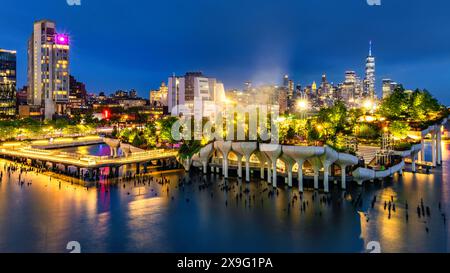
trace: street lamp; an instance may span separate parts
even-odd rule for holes
[[[307,109],[308,105],[307,101],[303,99],[299,100],[298,99],[297,104],[298,108],[303,111]]]
[[[363,105],[366,110],[368,110],[368,111],[373,109],[373,104],[372,100],[369,99],[365,101]]]

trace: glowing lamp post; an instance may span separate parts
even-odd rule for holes
[[[308,110],[308,101],[305,99],[301,99],[297,101],[297,107],[301,113],[301,118],[304,119],[306,115],[306,111]]]

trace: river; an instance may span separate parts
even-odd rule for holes
[[[129,182],[111,186],[107,184],[89,188],[58,180],[47,175],[30,172],[22,175],[23,185],[18,184],[18,172],[12,173],[9,178],[4,169],[6,161],[0,159],[0,170],[4,173],[0,186],[0,252],[68,252],[65,247],[69,241],[79,241],[82,252],[299,252],[365,252],[367,244],[372,241],[380,242],[382,252],[450,252],[449,225],[444,223],[442,213],[450,213],[450,187],[449,183],[450,159],[450,144],[443,144],[443,166],[428,174],[405,172],[403,177],[396,176],[389,182],[366,183],[362,188],[351,184],[346,195],[334,185],[327,204],[320,201],[325,195],[319,194],[313,199],[313,190],[307,190],[302,198],[309,203],[305,211],[301,210],[299,200],[292,202],[293,197],[298,195],[297,189],[280,186],[277,193],[269,198],[267,182],[257,180],[242,184],[242,197],[236,196],[240,191],[238,179],[231,179],[227,182],[230,187],[229,192],[222,189],[225,182],[219,175],[210,174],[204,178],[193,174],[190,178],[191,183],[181,187],[177,186],[182,173],[168,173],[163,176],[172,183],[162,185],[155,182],[146,185]],[[109,155],[108,146],[90,146],[72,149],[72,153],[84,151],[88,154]],[[430,207],[431,217],[418,217],[416,210],[421,198]],[[383,203],[392,199],[396,202],[396,210],[389,218]],[[203,178],[211,184],[203,190],[199,186]],[[361,206],[352,203],[360,194],[363,201]],[[375,195],[378,200],[372,210],[371,201]],[[406,201],[409,206],[409,218],[406,222]],[[155,174],[155,179],[160,178],[162,174]],[[427,149],[428,157],[430,148],[428,144]]]

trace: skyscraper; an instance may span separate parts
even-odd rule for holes
[[[398,84],[390,79],[383,79],[382,83],[382,93],[383,99],[384,99],[390,96],[396,88],[397,88]]]
[[[72,109],[78,109],[83,108],[87,106],[87,92],[85,84],[81,82],[79,82],[71,75],[69,75],[70,86],[69,93],[69,108]]]
[[[69,78],[69,37],[64,34],[60,34],[56,32],[56,26],[54,22],[46,20],[34,22],[34,28],[28,46],[28,80],[29,90],[28,99],[30,105],[40,106],[45,119],[53,119],[54,114],[61,115],[65,114],[69,98],[70,81]]]
[[[286,87],[287,88],[289,84],[289,76],[287,75],[286,74],[283,78],[283,87]]]
[[[339,94],[339,98],[341,99],[348,105],[352,104],[355,100],[355,97],[358,97],[360,92],[361,87],[360,86],[360,80],[357,75],[355,71],[346,71],[345,74],[345,80],[343,84],[341,85]]]
[[[319,95],[323,98],[325,98],[331,95],[332,95],[331,92],[332,91],[331,84],[329,83],[325,74],[323,74],[322,77],[322,82],[321,82]]]
[[[205,77],[201,72],[187,72],[184,77],[170,76],[168,82],[169,82],[168,89],[168,109],[171,114],[175,116],[182,114],[186,116],[192,115],[201,116],[207,116],[214,111],[213,107],[222,105],[225,101],[225,93],[223,84],[214,78]],[[200,105],[195,105],[196,102]]]
[[[375,68],[375,58],[372,54],[372,41],[370,41],[369,46],[369,54],[366,60],[365,76],[364,83],[364,96],[367,96],[371,98],[375,98]]]
[[[16,113],[16,51],[0,49],[0,117],[13,117]]]

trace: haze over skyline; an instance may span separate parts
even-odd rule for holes
[[[224,82],[226,89],[243,87],[244,82],[250,80],[256,84],[269,83],[280,83],[282,76],[287,73],[296,83],[304,85],[320,81],[321,75],[326,72],[329,81],[336,83],[343,81],[345,70],[355,70],[362,79],[369,40],[373,40],[377,67],[377,91],[380,96],[382,78],[390,78],[410,88],[426,88],[443,103],[450,104],[450,99],[446,95],[450,88],[448,73],[450,69],[450,23],[448,19],[449,1],[435,0],[432,5],[428,1],[412,0],[383,1],[380,7],[368,6],[365,0],[337,1],[333,0],[311,1],[235,0],[221,1],[199,0],[179,0],[151,2],[111,0],[107,2],[98,0],[83,0],[81,6],[68,6],[65,0],[53,0],[31,1],[20,0],[2,3],[4,13],[0,19],[0,48],[18,50],[18,88],[26,84],[27,42],[32,31],[33,22],[42,19],[55,20],[59,31],[67,32],[71,37],[71,74],[86,84],[89,91],[96,93],[103,91],[110,93],[118,89],[137,89],[141,96],[148,97],[148,91],[157,87],[173,73],[183,74],[187,71],[201,71]]]

